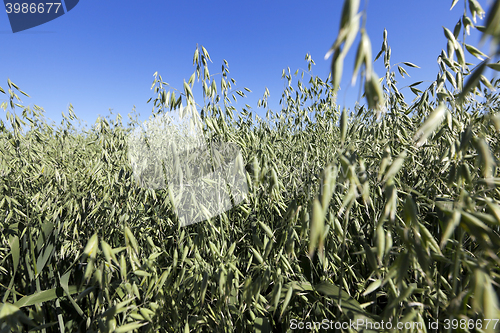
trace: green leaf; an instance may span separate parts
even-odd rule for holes
[[[209,54],[207,50],[202,45],[202,51],[204,56],[210,61],[211,61],[210,55]]]
[[[345,106],[342,111],[340,121],[341,139],[341,144],[344,144],[347,132],[348,120],[347,112]]]
[[[107,317],[114,316],[127,310],[131,308],[126,306],[126,305],[134,301],[135,297],[134,298],[130,298],[115,305],[109,308],[101,314],[101,317]]]
[[[62,296],[63,294],[63,288],[51,288],[53,289],[46,290],[27,296],[25,296],[18,300],[14,305],[20,308],[37,304],[50,301]],[[74,294],[78,292],[77,286],[71,286],[67,289],[70,295]]]
[[[445,71],[445,74],[447,79],[452,85],[456,90],[458,87],[456,83],[456,81],[452,74],[449,71]]]
[[[488,81],[488,79],[483,75],[481,75],[480,80],[480,82],[484,84],[487,88],[493,91],[495,90],[495,89],[490,81]],[[493,82],[493,79],[492,80]]]
[[[491,200],[487,200],[486,203],[490,212],[495,218],[498,224],[500,225],[500,206],[493,202],[491,198],[489,199]]]
[[[90,239],[87,243],[87,244],[83,252],[84,255],[88,258],[95,258],[98,248],[98,238],[96,232]]]
[[[371,42],[367,33],[363,29],[361,36],[361,41],[363,49],[363,54],[364,62],[367,74],[367,78],[375,74],[374,73],[372,67],[372,51]]]
[[[263,259],[262,257],[257,250],[252,247],[251,250],[254,256],[261,265],[263,263]]]
[[[485,13],[483,9],[479,3],[478,4],[477,0],[468,0],[469,6],[469,10],[470,10],[473,17],[473,21],[476,22],[476,14],[481,19],[483,18]]]
[[[9,244],[11,249],[11,253],[13,261],[13,275],[15,275],[19,264],[20,258],[20,254],[19,237],[16,235],[9,238]]]
[[[455,38],[453,34],[450,30],[445,27],[443,27],[444,33],[445,33],[445,37],[450,41],[455,49],[460,48],[460,46]]]
[[[352,18],[350,23],[348,27],[347,28],[347,32],[343,47],[341,53],[342,58],[345,58],[357,35],[359,30],[359,24],[361,16],[361,14],[357,14]]]
[[[446,226],[446,228],[442,236],[440,246],[442,250],[444,247],[447,243],[450,237],[460,223],[460,221],[461,215],[459,211],[453,211],[453,213],[452,217],[448,222]]]
[[[324,281],[314,286],[314,289],[318,292],[329,297],[333,300],[338,304],[338,298],[340,293],[342,312],[347,313],[350,311],[357,316],[361,315],[366,316],[367,314],[361,307],[358,301],[351,297],[348,293],[337,286],[327,281]]]
[[[380,109],[384,102],[383,92],[378,78],[375,73],[371,73],[370,78],[365,81],[365,94],[368,104],[368,108],[373,110]]]
[[[282,308],[280,315],[280,319],[285,311],[292,297],[293,293],[293,290],[294,284],[292,281],[289,286],[283,303]]]
[[[147,277],[151,276],[151,274],[145,271],[141,270],[136,270],[133,272],[136,276],[143,277]]]
[[[193,73],[189,79],[188,81],[188,85],[191,85],[191,87],[193,86],[195,79],[195,73]]]
[[[331,65],[332,83],[333,88],[334,90],[338,89],[338,88],[340,84],[343,70],[343,59],[339,51],[337,50],[336,50],[333,57]]]
[[[500,62],[496,62],[498,63],[488,64],[487,65],[488,67],[496,71],[500,71]]]
[[[482,138],[474,138],[473,143],[477,151],[482,165],[483,173],[483,177],[487,180],[493,176],[493,171],[496,164],[492,153],[487,142]]]
[[[75,301],[71,295],[69,288],[69,279],[71,271],[69,271],[63,275],[60,279],[60,282],[61,286],[65,292],[70,301],[80,316],[84,317],[84,313],[80,307]]]
[[[486,28],[487,27],[483,26],[476,25],[475,27],[476,29],[484,34],[486,30]]]
[[[365,296],[371,293],[376,290],[381,286],[383,280],[379,279],[370,284],[363,293],[362,296]]]
[[[309,255],[311,258],[318,243],[321,243],[320,237],[322,237],[324,229],[324,211],[318,198],[315,198],[313,203],[312,222],[310,227],[309,244]]]
[[[103,240],[101,240],[101,247],[106,259],[109,265],[110,264],[111,265],[113,259],[115,262],[119,262],[118,261],[110,245]]]
[[[384,230],[382,224],[379,224],[376,229],[376,236],[377,246],[376,244],[377,252],[377,258],[378,258],[381,263],[385,252],[385,239],[386,239]]]
[[[409,87],[413,87],[422,83],[424,81],[419,81],[414,83],[410,85],[409,86]]]
[[[411,195],[407,195],[405,201],[403,211],[403,218],[406,224],[409,225],[412,223],[417,223],[418,219],[418,210],[416,205]]]
[[[365,58],[364,49],[363,45],[362,40],[360,40],[356,53],[356,55],[354,69],[351,81],[351,85],[354,85],[356,82],[357,76],[362,63],[364,62]],[[376,60],[378,57],[382,52],[381,50],[378,56],[377,54]]]
[[[39,255],[37,259],[36,264],[37,276],[41,273],[47,262],[49,258],[54,252],[54,244],[50,243],[44,247],[42,252]]]
[[[56,305],[57,314],[57,318],[59,325],[59,330],[61,333],[65,333],[65,328],[63,316],[60,305],[60,303],[59,299],[56,299],[55,303]]]
[[[491,277],[486,275],[484,288],[482,309],[484,313],[485,318],[498,318],[499,314],[500,314],[497,293],[491,282]],[[496,331],[492,324],[491,326],[486,327],[485,332],[492,332],[492,333]]]
[[[481,42],[483,42],[485,38],[489,35],[495,38],[497,44],[500,37],[500,1],[496,0],[490,9],[486,22],[485,30],[481,38]]]
[[[478,49],[471,45],[465,44],[465,46],[468,52],[475,57],[482,61],[486,58],[488,58],[489,57]]]
[[[384,177],[383,182],[385,182],[396,175],[404,164],[404,161],[407,155],[407,150],[403,150],[398,156],[391,165],[387,171]]]
[[[273,237],[274,236],[272,231],[269,226],[268,226],[264,223],[260,221],[258,221],[258,222],[262,229],[266,232],[268,236],[272,239]]]
[[[27,316],[20,310],[18,306],[8,303],[0,303],[0,323],[2,323],[3,331],[7,332],[9,330],[4,330],[9,327],[4,326],[5,322],[14,324],[11,326],[18,325],[18,323],[22,323],[26,324],[30,326],[35,326],[31,319]]]
[[[193,97],[190,86],[189,85],[189,84],[184,81],[184,89],[186,97],[191,97],[191,98]]]
[[[436,108],[429,116],[421,127],[416,132],[413,139],[419,141],[415,144],[418,146],[421,146],[438,126],[440,125],[444,118],[446,114],[447,110],[445,104],[441,103]]]
[[[486,66],[486,60],[485,60],[470,74],[468,79],[462,91],[458,97],[458,101],[463,101],[467,95],[471,90],[475,89],[479,82],[482,74]]]
[[[267,317],[257,317],[255,320],[254,326],[255,328],[255,332],[263,333],[267,333],[272,332],[272,328]]]
[[[359,8],[360,0],[345,0],[344,3],[342,11],[341,18],[340,27],[341,29],[347,26],[352,19],[354,18],[357,13]]]
[[[405,73],[408,77],[409,75],[406,71],[406,70],[400,66],[398,66],[398,70],[401,76],[404,78]]]
[[[137,321],[135,322],[129,323],[116,328],[115,333],[123,333],[130,332],[148,324],[147,322],[142,322],[144,323],[138,322]],[[189,329],[188,327],[188,331],[189,333]]]
[[[131,246],[135,252],[135,253],[139,253],[139,247],[137,241],[135,237],[129,228],[126,225],[125,230],[125,238],[127,246]]]
[[[454,37],[457,38],[458,38],[461,28],[462,24],[462,20],[460,18],[459,20],[455,26],[453,33]]]
[[[410,62],[403,62],[403,64],[407,66],[416,68],[420,68],[420,67]],[[421,80],[420,82],[422,82]]]
[[[321,283],[314,286],[314,289],[324,295],[334,298],[339,296],[339,293],[342,297],[346,297],[350,298],[350,295],[348,294],[340,288],[337,286],[326,281]]]
[[[205,299],[205,297],[208,285],[208,274],[207,272],[203,272],[202,285],[201,283],[200,296],[201,303],[203,306]]]
[[[194,66],[197,62],[198,64],[199,58],[199,50],[198,46],[195,50],[195,52],[193,58],[193,64]]]
[[[429,244],[430,248],[434,250],[436,253],[441,254],[441,252],[438,244],[435,238],[431,233],[423,224],[419,223],[418,222],[419,230],[420,230],[422,235]]]
[[[457,42],[456,48],[455,46],[457,60],[459,64],[463,67],[465,67],[466,63],[465,62],[465,57],[464,52],[462,48]]]

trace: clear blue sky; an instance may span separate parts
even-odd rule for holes
[[[245,100],[238,96],[238,111],[246,102],[263,118],[266,110],[257,108],[257,102],[267,87],[270,91],[269,108],[277,111],[285,82],[281,77],[282,69],[290,67],[292,73],[297,69],[307,69],[305,54],[309,52],[316,63],[312,72],[325,80],[329,72],[331,59],[324,60],[325,54],[337,36],[343,1],[216,1],[128,1],[108,0],[104,1],[84,0],[68,13],[43,25],[18,33],[12,33],[6,12],[0,13],[0,37],[2,48],[0,55],[0,86],[7,90],[7,77],[32,97],[21,97],[25,105],[39,105],[45,109],[47,117],[58,122],[71,102],[77,116],[91,125],[99,115],[109,115],[109,108],[125,117],[135,105],[143,121],[149,117],[152,105],[145,102],[155,94],[150,88],[156,71],[173,87],[182,90],[183,80],[187,81],[194,70],[192,62],[196,44],[203,45],[208,51],[213,62],[209,67],[211,74],[219,73],[224,59],[228,60],[230,74],[237,82],[236,89],[247,87],[253,91]],[[442,49],[447,49],[442,25],[452,30],[463,12],[463,0],[450,12],[451,0],[370,0],[367,9],[367,30],[372,42],[373,56],[381,49],[383,29],[388,29],[388,42],[392,49],[391,64],[407,61],[417,64],[422,69],[406,68],[411,78],[399,79],[399,88],[420,80],[434,80],[438,71],[436,60]],[[357,98],[358,87],[349,87],[357,41],[346,58],[342,84],[337,103],[352,108]],[[384,74],[382,56],[376,63],[375,70],[380,77]],[[491,1],[479,0],[486,12],[491,5]],[[408,102],[415,96],[408,89],[403,89]],[[200,96],[201,86],[197,82],[194,87],[195,97]],[[466,40],[477,46],[478,34]],[[468,54],[467,60],[476,63],[480,62]],[[5,112],[1,109],[0,117],[5,120]],[[0,101],[6,100],[6,95],[1,94]]]

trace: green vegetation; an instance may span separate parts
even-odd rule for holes
[[[195,71],[181,92],[167,91],[160,75],[154,77],[153,117],[178,107],[182,100],[194,104],[191,89],[200,77],[206,102],[200,112],[206,139],[238,143],[246,165],[249,195],[243,203],[213,219],[180,228],[167,190],[147,190],[137,186],[127,155],[127,138],[138,121],[124,125],[121,119],[98,119],[93,129],[79,131],[72,125],[76,117],[71,109],[59,127],[45,123],[42,109],[22,106],[15,91],[23,92],[9,80],[9,101],[2,104],[9,122],[0,124],[0,331],[83,332],[262,332],[290,330],[291,322],[338,322],[361,319],[374,322],[422,322],[429,332],[454,331],[473,332],[479,321],[484,332],[496,331],[482,319],[500,319],[497,293],[500,280],[500,179],[498,163],[500,156],[500,112],[499,79],[488,80],[481,74],[487,66],[499,71],[500,64],[485,56],[459,38],[460,32],[476,28],[493,37],[494,51],[500,39],[500,1],[495,1],[485,27],[475,26],[466,14],[452,32],[445,29],[449,48],[438,57],[440,69],[437,79],[424,89],[422,81],[409,85],[416,98],[409,106],[396,86],[386,31],[379,57],[383,55],[386,73],[381,82],[371,73],[371,47],[364,28],[356,57],[357,69],[364,67],[367,106],[356,106],[354,111],[340,110],[335,102],[342,61],[359,28],[358,1],[345,1],[339,38],[332,48],[332,76],[325,81],[312,76],[306,85],[299,81],[294,89],[290,70],[282,72],[289,84],[283,94],[283,111],[268,114],[266,122],[244,109],[235,119],[230,97],[245,96],[244,91],[233,91],[226,61],[218,85],[208,69],[209,55],[205,48],[196,48],[194,59]],[[487,59],[475,67],[464,60],[464,52]],[[484,13],[475,0],[466,1],[473,18]],[[458,319],[458,327],[445,327],[446,320]],[[428,325],[438,320],[441,325],[436,330]],[[266,106],[268,91],[258,104]],[[314,63],[310,56],[306,56],[309,70]],[[401,76],[407,71],[397,66]]]

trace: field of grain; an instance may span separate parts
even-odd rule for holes
[[[181,92],[167,91],[160,75],[154,76],[153,118],[184,105],[195,105],[191,90],[199,77],[207,103],[199,106],[203,137],[209,142],[234,143],[240,149],[248,191],[244,199],[217,216],[182,227],[167,186],[151,189],[139,185],[129,158],[127,141],[138,122],[124,123],[121,116],[98,119],[91,129],[77,130],[74,125],[77,118],[71,108],[60,125],[48,125],[43,119],[43,110],[18,104],[21,89],[9,80],[5,95],[10,100],[2,104],[8,122],[0,124],[0,332],[264,332],[318,331],[328,330],[370,332],[342,324],[358,320],[378,328],[371,331],[434,332],[493,332],[500,329],[498,295],[500,279],[500,114],[499,79],[488,80],[481,73],[487,67],[499,71],[498,52],[484,58],[476,48],[457,41],[463,27],[447,30],[448,50],[438,57],[440,71],[435,82],[411,84],[413,102],[408,104],[398,88],[386,32],[379,56],[387,71],[380,81],[371,70],[372,59],[366,31],[355,29],[359,1],[345,0],[340,36],[332,48],[332,74],[325,80],[313,75],[304,83],[300,74],[283,71],[284,80],[301,82],[285,88],[283,109],[262,119],[246,109],[238,112],[230,105],[231,95],[245,97],[245,91],[234,90],[226,70],[216,79],[208,74],[208,50],[197,46],[194,57],[195,71]],[[351,36],[362,34],[356,57],[365,81],[366,103],[342,109],[335,103],[342,60]],[[490,41],[498,50],[500,6],[497,0],[486,27],[473,27],[494,38]],[[476,66],[463,61],[464,51],[486,59]],[[415,64],[402,63],[397,66],[400,75]],[[480,13],[471,0],[471,16]],[[314,62],[308,54],[306,60],[309,71]],[[258,103],[266,106],[266,96]],[[398,323],[408,323],[399,331]]]

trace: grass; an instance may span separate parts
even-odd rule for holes
[[[291,331],[297,322],[346,321],[359,318],[375,323],[421,322],[429,332],[454,331],[472,332],[480,323],[484,332],[496,330],[487,320],[499,318],[498,301],[500,231],[499,110],[498,80],[487,81],[458,59],[440,57],[440,76],[426,88],[414,86],[415,101],[408,105],[397,87],[385,32],[382,52],[387,73],[380,89],[367,86],[367,105],[341,110],[336,104],[335,70],[340,67],[334,53],[332,77],[324,81],[317,77],[285,89],[283,109],[261,120],[244,110],[235,118],[229,97],[235,94],[244,97],[244,91],[233,91],[228,73],[223,69],[220,92],[208,72],[209,52],[197,47],[195,53],[195,71],[181,92],[166,91],[160,75],[155,76],[153,117],[177,108],[183,100],[193,105],[191,90],[196,76],[202,74],[205,102],[200,111],[205,139],[236,143],[241,150],[249,192],[245,200],[219,216],[181,228],[168,189],[143,189],[135,180],[128,156],[127,137],[138,124],[131,115],[125,126],[121,119],[100,118],[90,130],[75,130],[72,108],[59,126],[49,125],[43,120],[43,110],[16,105],[18,87],[9,80],[9,102],[3,104],[8,122],[0,124],[0,261],[0,285],[1,291],[0,331],[85,332],[202,332]],[[450,78],[466,76],[465,84]],[[343,13],[351,20],[357,10]],[[309,70],[315,61],[306,56]],[[372,57],[364,57],[364,68]],[[283,76],[291,82],[292,73]],[[258,103],[265,106],[266,96]]]

